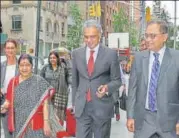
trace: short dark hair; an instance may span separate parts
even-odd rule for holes
[[[51,68],[52,66],[50,62],[50,57],[51,55],[55,55],[55,56],[57,59],[57,66],[60,66],[60,60],[58,52],[55,51],[51,51],[48,57],[48,62]]]
[[[16,40],[12,39],[8,39],[8,41],[7,39],[4,45],[6,48],[7,43],[13,43],[17,49],[18,44]]]
[[[27,59],[32,66],[33,66],[33,61],[32,57],[28,54],[23,54],[19,57],[18,62],[18,66],[20,64],[21,60]]]
[[[160,26],[159,32],[160,30],[160,33],[167,34],[168,34],[168,26],[166,22],[165,21],[157,20],[151,20],[153,21],[149,21],[147,24],[147,28],[149,25],[156,24]]]

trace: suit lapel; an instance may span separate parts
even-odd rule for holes
[[[100,63],[101,61],[104,57],[105,51],[103,47],[101,46],[99,46],[98,54],[97,55],[94,67],[94,70],[91,77],[94,77],[97,73],[98,69],[101,64]]]
[[[148,81],[149,67],[149,55],[150,57],[149,51],[145,51],[145,54],[144,52],[142,63],[143,61],[143,66],[144,78],[146,86],[148,85]]]
[[[4,85],[3,84],[5,79],[6,69],[7,65],[7,61],[6,61],[2,63],[1,72],[1,85]],[[3,86],[1,86],[1,87],[2,87]]]
[[[84,74],[88,79],[89,75],[88,77],[88,71],[86,59],[86,47],[85,45],[82,49],[81,54],[82,52],[81,56],[82,58],[82,62],[84,70],[83,69]],[[79,56],[80,56],[80,55],[79,54]]]
[[[171,57],[169,50],[169,48],[166,48],[162,62],[160,69],[160,73],[158,81],[159,85],[161,81],[162,81],[164,73],[166,72],[169,66]]]

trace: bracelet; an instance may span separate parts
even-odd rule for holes
[[[8,109],[4,106],[1,106],[1,110],[7,109],[6,110]]]

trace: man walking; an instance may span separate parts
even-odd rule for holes
[[[77,122],[77,127],[76,138],[92,138],[92,135],[94,135],[94,138],[110,138],[111,120],[114,114],[114,101],[112,95],[119,87],[121,82],[120,79],[120,74],[119,69],[117,52],[116,51],[103,46],[99,43],[101,38],[102,30],[100,25],[94,20],[89,20],[84,23],[83,29],[85,46],[80,48],[73,51],[72,56],[72,63],[73,67],[72,68],[72,102],[75,108],[75,114]]]
[[[129,83],[129,88],[127,112],[127,126],[129,131],[134,132],[134,138],[177,138],[179,134],[179,127],[177,123],[179,120],[179,61],[178,63],[179,55],[179,51],[168,48],[165,43],[168,37],[168,28],[164,21],[150,21],[147,26],[145,36],[148,50],[146,50],[136,53],[131,72]]]

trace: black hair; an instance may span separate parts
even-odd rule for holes
[[[50,61],[50,57],[51,55],[55,55],[55,56],[57,59],[57,66],[59,67],[61,62],[60,61],[59,55],[58,52],[54,51],[50,52],[50,53],[48,57],[48,62],[51,68],[52,68],[52,65]]]
[[[27,59],[32,66],[33,66],[33,61],[32,57],[28,54],[23,54],[19,57],[18,62],[18,66],[20,64],[21,60]]]

